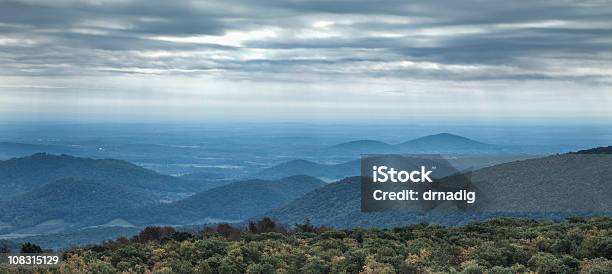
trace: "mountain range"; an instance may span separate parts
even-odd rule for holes
[[[273,210],[265,214],[283,223],[294,224],[310,220],[313,224],[318,225],[347,228],[352,227],[390,227],[426,221],[447,224],[459,224],[476,219],[494,216],[514,216],[518,215],[528,216],[551,217],[575,214],[600,213],[609,214],[612,205],[609,198],[612,193],[612,169],[612,157],[602,157],[598,155],[586,155],[565,154],[505,163],[473,171],[471,176],[474,188],[479,190],[479,198],[486,201],[474,212],[462,212],[458,210],[453,212],[403,213],[364,213],[360,211],[360,177],[352,177],[332,183],[308,193],[285,206]]]
[[[325,185],[324,181],[308,176],[295,176],[274,180],[255,179],[238,181],[211,188],[209,185],[160,174],[124,161],[108,159],[100,160],[63,155],[39,154],[0,162],[0,186],[4,189],[16,190],[11,193],[1,192],[5,195],[0,203],[0,234],[30,235],[48,232],[58,232],[89,227],[106,226],[133,227],[137,225],[160,224],[181,225],[185,224],[243,220],[283,205],[305,193]]]
[[[275,208],[282,206],[310,191],[323,186],[327,183],[313,177],[300,175],[274,180],[265,180],[257,179],[240,181],[207,190],[173,203],[138,209],[132,215],[127,217],[128,220],[139,224],[194,224],[224,222],[239,222],[264,213]]]
[[[335,145],[328,148],[329,151],[338,153],[339,152],[358,154],[395,153],[395,154],[406,153],[437,153],[441,154],[456,153],[488,153],[501,151],[502,147],[495,145],[483,143],[478,141],[457,135],[448,133],[441,133],[430,135],[411,140],[397,144],[389,144],[374,140],[360,140],[352,141]]]
[[[184,225],[223,222],[238,222],[267,215],[285,224],[303,223],[308,218],[313,224],[346,228],[351,227],[389,227],[418,222],[431,222],[449,224],[461,224],[475,219],[506,215],[500,211],[546,212],[554,204],[555,208],[577,208],[590,212],[605,212],[610,206],[608,197],[612,194],[611,185],[606,183],[612,181],[612,159],[606,155],[593,155],[610,153],[608,148],[598,148],[570,154],[564,154],[524,160],[502,158],[480,165],[472,174],[473,183],[484,194],[478,197],[496,202],[483,204],[487,208],[479,208],[479,213],[360,213],[360,185],[359,178],[360,160],[353,160],[337,164],[322,164],[304,160],[295,160],[262,170],[250,179],[227,182],[223,185],[203,185],[196,180],[187,180],[158,173],[122,160],[81,158],[72,156],[40,153],[26,157],[0,161],[0,188],[12,190],[0,192],[0,234],[33,235],[48,233],[65,233],[87,229],[98,232],[106,227],[132,228],[149,225]],[[464,148],[485,147],[490,145],[453,135],[440,134],[403,143],[423,148],[434,143],[441,145],[454,139]],[[382,147],[379,143],[353,142],[344,147],[368,145]],[[549,219],[565,212],[541,214]],[[522,200],[533,201],[532,203],[516,203]],[[326,178],[331,184],[314,177]],[[456,155],[448,159],[456,160],[461,155]],[[548,196],[536,196],[544,192]]]
[[[265,169],[252,176],[256,178],[279,178],[298,175],[306,175],[316,177],[327,181],[331,181],[350,176],[357,176],[360,172],[360,160],[352,160],[347,162],[334,164],[323,164],[301,159],[296,159]]]
[[[0,162],[0,188],[12,190],[0,192],[0,201],[7,201],[43,186],[64,178],[84,179],[93,181],[101,185],[119,187],[126,190],[139,192],[147,196],[152,196],[162,201],[174,201],[200,190],[198,183],[181,180],[175,177],[160,174],[125,161],[110,159],[95,159],[75,157],[67,155],[58,155],[39,153],[27,157],[15,158]]]
[[[337,181],[346,177],[358,176],[360,173],[361,160],[359,159],[340,163],[324,164],[302,159],[296,159],[273,166],[262,170],[252,175],[253,178],[259,178],[274,179],[298,175],[306,175],[316,177],[322,180],[329,182]],[[491,154],[476,155],[472,154],[464,155],[454,155],[451,157],[446,157],[442,155],[422,155],[416,154],[414,155],[405,155],[420,158],[443,158],[458,169],[477,169],[502,163],[531,158],[536,157],[532,155],[510,154],[499,155]]]
[[[44,185],[1,204],[0,213],[0,221],[12,224],[16,227],[23,227],[34,226],[52,220],[57,220],[67,224],[94,225],[106,220],[126,213],[127,209],[153,205],[159,202],[154,197],[143,192],[117,185],[110,185],[98,183],[92,180],[83,179],[65,178]]]

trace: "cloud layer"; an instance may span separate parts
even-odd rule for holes
[[[120,115],[148,116],[153,108],[180,117],[222,117],[229,108],[236,116],[267,115],[267,107],[297,119],[317,117],[360,117],[364,110],[386,111],[393,117],[440,115],[445,116],[548,116],[552,117],[584,115],[603,118],[612,114],[604,104],[612,103],[612,4],[601,1],[432,1],[283,1],[122,1],[39,1],[29,0],[0,2],[0,105],[5,115],[17,116],[26,113],[107,112],[94,106],[115,106],[110,110]],[[586,106],[581,112],[575,104]],[[426,107],[416,101],[430,102]]]

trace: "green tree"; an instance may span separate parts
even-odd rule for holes
[[[562,261],[553,255],[552,254],[540,252],[532,256],[528,263],[531,268],[539,273],[560,273],[562,269]]]
[[[43,251],[41,247],[35,244],[29,242],[25,242],[21,247],[21,253],[42,253]]]

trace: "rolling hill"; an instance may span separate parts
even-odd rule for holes
[[[337,227],[391,227],[406,224],[422,222],[430,222],[448,224],[459,224],[478,219],[500,216],[523,216],[552,218],[574,214],[607,213],[611,212],[612,205],[609,199],[612,194],[612,170],[608,167],[612,166],[612,157],[603,158],[599,155],[581,155],[565,154],[501,164],[472,171],[472,182],[479,191],[478,198],[483,200],[476,212],[449,212],[409,213],[360,213],[360,184],[359,177],[348,178],[315,190],[284,206],[264,214],[284,223],[295,224],[310,218],[313,224]]]
[[[128,219],[139,224],[181,224],[240,221],[253,217],[286,204],[306,193],[325,185],[323,181],[307,176],[293,176],[277,180],[248,180],[235,182],[199,193],[180,201],[169,204],[165,204],[152,207],[139,209]]]
[[[0,161],[0,188],[12,190],[0,192],[0,201],[6,201],[42,186],[64,178],[87,179],[106,186],[119,186],[131,191],[136,191],[155,196],[160,200],[176,200],[182,197],[187,193],[193,193],[199,190],[197,183],[185,181],[140,167],[125,161],[110,159],[95,159],[75,157],[67,155],[55,155],[43,153],[38,153],[27,157],[10,159],[5,161]]]
[[[438,134],[430,135],[419,138],[395,145],[394,147],[402,151],[414,152],[431,153],[456,152],[467,152],[472,151],[477,152],[483,150],[490,150],[493,146],[464,137],[448,133],[440,133]]]
[[[332,183],[308,193],[285,206],[273,210],[261,216],[269,216],[278,220],[282,223],[293,224],[302,222],[308,218],[314,225],[341,227],[374,227],[378,226],[385,227],[417,222],[423,218],[419,219],[416,214],[361,213],[361,185],[359,176],[352,176]],[[436,166],[436,171],[431,178],[441,178],[458,172],[446,159],[437,157],[430,158],[397,156],[373,157],[367,163],[374,163],[392,165],[403,170],[417,170],[423,166]]]
[[[430,135],[411,140],[398,144],[393,145],[374,140],[362,140],[352,141],[335,145],[328,148],[325,152],[327,154],[341,153],[354,155],[365,154],[388,153],[393,153],[397,154],[404,153],[428,153],[426,154],[438,153],[442,154],[446,153],[450,154],[461,153],[486,153],[502,151],[503,147],[484,143],[461,136],[448,133],[441,133]]]
[[[325,181],[331,182],[339,180],[346,177],[357,176],[360,174],[360,159],[353,160],[337,164],[322,164],[300,159],[279,164],[261,171],[250,176],[254,178],[272,179],[298,175],[306,175],[316,177]],[[535,156],[509,154],[503,155],[481,154],[483,155],[467,154],[465,155],[454,155],[451,157],[443,157],[439,155],[413,155],[413,157],[422,158],[426,157],[432,159],[439,158],[443,158],[457,169],[475,169],[507,162],[531,158]],[[217,184],[222,184],[225,182],[221,181]]]
[[[89,180],[67,178],[59,180],[42,186],[34,190],[18,196],[7,202],[0,204],[0,221],[13,224],[15,228],[35,226],[53,220],[70,225],[80,227],[90,224],[99,224],[124,215],[128,209],[156,204],[157,200],[154,196],[138,191],[134,191],[118,185],[105,185]]]
[[[256,178],[279,178],[298,175],[306,175],[319,178],[325,180],[335,180],[350,176],[355,176],[360,174],[360,160],[355,160],[343,163],[335,164],[321,164],[305,160],[298,159],[283,163],[263,170],[253,176]]]
[[[612,196],[612,168],[612,155],[564,154],[506,163],[478,170],[473,173],[472,182],[480,191],[480,199],[484,202],[476,209],[484,211],[543,212],[569,212],[573,211],[588,212],[612,212],[612,200],[608,199]]]
[[[470,219],[466,216],[442,214],[404,213],[365,213],[360,211],[360,191],[361,189],[359,177],[351,177],[329,184],[326,186],[308,193],[292,202],[286,205],[270,211],[262,215],[270,217],[279,222],[287,224],[291,224],[304,223],[305,220],[309,220],[313,225],[320,226],[326,226],[340,228],[373,227],[385,228],[386,227],[393,227],[424,222],[451,224],[453,225],[467,222]]]

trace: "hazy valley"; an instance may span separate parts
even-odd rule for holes
[[[576,146],[497,144],[445,133],[417,137],[406,141],[386,142],[364,139],[341,142],[352,137],[341,131],[333,131],[345,137],[328,138],[329,132],[300,137],[285,134],[270,136],[266,145],[251,144],[253,131],[244,129],[230,138],[223,138],[225,133],[211,131],[210,135],[166,133],[156,136],[114,137],[98,134],[94,137],[81,136],[70,142],[56,136],[48,139],[47,144],[0,143],[3,154],[17,157],[0,161],[0,187],[12,190],[0,193],[0,237],[15,243],[33,241],[48,247],[64,247],[132,235],[145,226],[156,225],[169,225],[186,228],[200,225],[227,222],[240,225],[251,219],[269,216],[282,223],[291,225],[309,219],[313,224],[343,228],[360,227],[390,227],[423,222],[457,225],[474,220],[502,216],[516,216],[558,218],[564,214],[499,213],[500,208],[492,208],[486,213],[361,213],[359,207],[360,154],[400,153],[443,159],[459,170],[474,170],[473,177],[476,185],[495,197],[506,195],[497,206],[504,207],[512,203],[512,197],[529,191],[528,187],[542,186],[550,188],[551,197],[542,201],[553,202],[570,192],[576,192],[572,185],[589,186],[576,193],[587,205],[604,203],[610,186],[597,184],[612,177],[607,168],[612,162],[564,153],[577,150]],[[585,176],[582,165],[592,166],[596,176],[586,181],[579,181]],[[608,153],[607,149],[599,148],[582,154]],[[544,170],[535,181],[525,180],[540,170]],[[535,205],[525,205],[519,210],[538,209]],[[145,144],[152,139],[158,142],[171,142],[164,144]],[[549,150],[563,155],[546,156]],[[187,145],[170,144],[182,139]],[[585,198],[589,192],[599,195]]]

